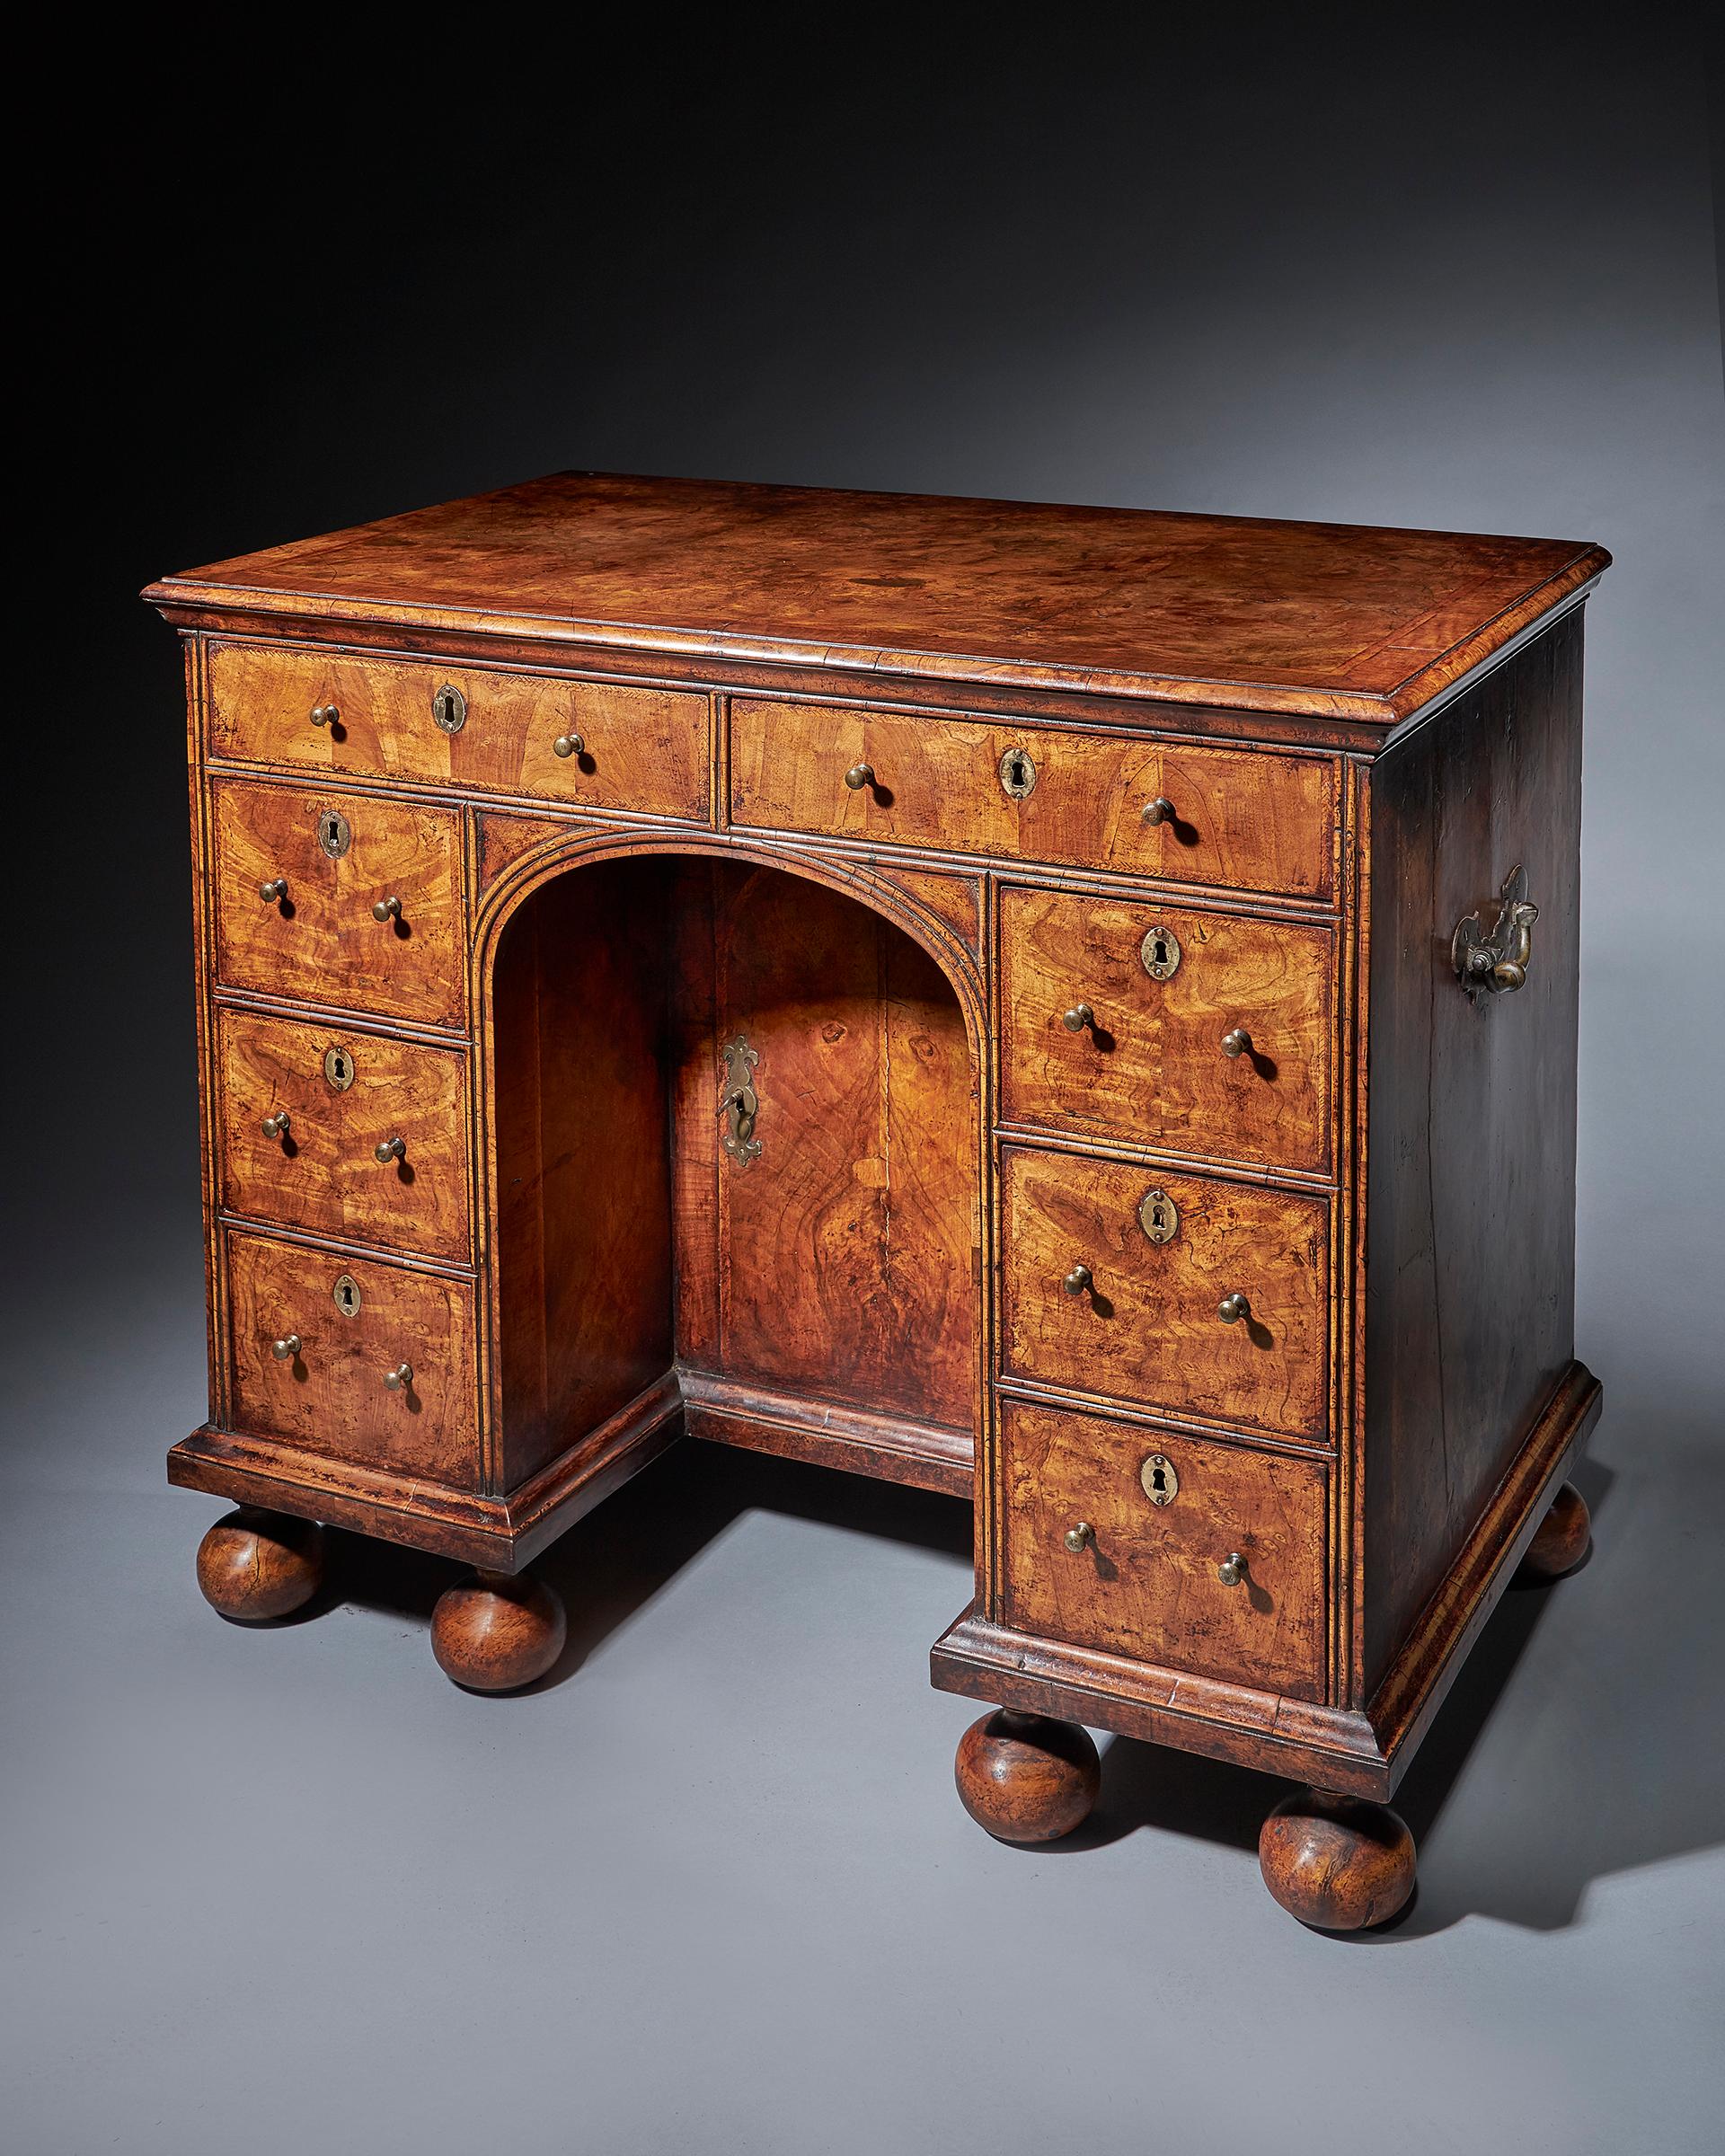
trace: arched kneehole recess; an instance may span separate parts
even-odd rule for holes
[[[490,994],[496,1320],[494,1396],[501,1401],[496,1484],[514,1489],[672,1374],[694,1433],[953,1490],[969,1489],[981,1382],[978,1092],[973,1031],[951,981],[921,943],[860,897],[780,867],[715,853],[639,855],[572,862],[520,900],[497,938]]]

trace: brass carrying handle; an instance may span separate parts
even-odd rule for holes
[[[1218,1304],[1217,1314],[1223,1323],[1233,1324],[1251,1317],[1251,1305],[1246,1296],[1237,1291],[1226,1294]]]
[[[340,722],[340,708],[333,702],[314,705],[309,711],[310,723],[315,728],[332,726]]]
[[[404,1360],[396,1366],[385,1373],[383,1381],[385,1388],[393,1392],[411,1389],[414,1374],[411,1364]]]
[[[379,1143],[375,1149],[375,1158],[380,1165],[404,1159],[406,1150],[405,1141],[399,1135],[391,1135]]]
[[[1075,1034],[1094,1026],[1094,1012],[1087,1003],[1080,1002],[1065,1012],[1062,1016],[1062,1024],[1070,1031]]]
[[[262,1134],[269,1139],[274,1140],[288,1135],[291,1120],[289,1112],[284,1109],[265,1117],[261,1125]]]
[[[1174,805],[1164,796],[1157,796],[1144,805],[1141,813],[1141,819],[1146,826],[1158,826],[1174,822],[1177,818]]]
[[[1063,1279],[1062,1284],[1065,1293],[1074,1297],[1081,1296],[1093,1286],[1093,1274],[1088,1267],[1080,1262],[1075,1264]]]
[[[276,1360],[285,1362],[291,1361],[298,1356],[302,1345],[300,1338],[296,1333],[289,1333],[274,1340],[271,1345],[271,1354]]]
[[[260,897],[265,905],[279,904],[287,898],[288,887],[286,878],[279,877],[261,882],[258,888]]]
[[[1094,1530],[1089,1522],[1080,1521],[1064,1533],[1063,1541],[1067,1551],[1074,1554],[1080,1554],[1094,1539]]]
[[[381,923],[400,920],[402,911],[402,903],[397,896],[388,896],[375,902],[371,909],[373,919]]]
[[[585,754],[586,745],[583,738],[579,732],[570,732],[559,736],[553,741],[553,753],[562,760]]]
[[[1526,868],[1518,864],[1502,884],[1497,916],[1490,932],[1482,929],[1481,914],[1470,915],[1457,924],[1452,939],[1452,960],[1458,976],[1470,996],[1514,991],[1524,986],[1532,955],[1531,931],[1540,910],[1528,900]]]
[[[1245,1029],[1237,1027],[1231,1029],[1222,1037],[1220,1045],[1224,1055],[1232,1059],[1236,1059],[1251,1051],[1252,1047],[1252,1036]]]
[[[844,783],[853,792],[873,787],[876,782],[876,775],[873,767],[866,762],[860,762],[845,771]]]
[[[1245,1576],[1247,1566],[1245,1556],[1237,1551],[1232,1551],[1217,1567],[1217,1577],[1222,1585],[1231,1587],[1238,1586]]]

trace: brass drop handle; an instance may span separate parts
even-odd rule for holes
[[[405,1141],[399,1135],[391,1135],[379,1143],[375,1149],[375,1158],[380,1165],[404,1159],[406,1149]]]
[[[1156,826],[1176,821],[1176,813],[1173,804],[1165,796],[1157,796],[1144,805],[1141,813],[1142,821],[1148,826]]]
[[[1094,1026],[1094,1012],[1087,1003],[1080,1002],[1065,1012],[1062,1017],[1062,1024],[1070,1031],[1075,1034]]]
[[[1094,1530],[1089,1522],[1080,1521],[1066,1531],[1063,1539],[1066,1548],[1074,1554],[1079,1554],[1094,1541]]]
[[[382,924],[402,918],[402,908],[399,897],[390,896],[375,902],[371,909],[374,919]]]
[[[397,1365],[384,1374],[384,1385],[393,1392],[411,1389],[414,1374],[411,1364],[404,1360]]]
[[[1224,1055],[1233,1060],[1251,1052],[1252,1047],[1252,1037],[1246,1029],[1236,1027],[1225,1033],[1220,1043]]]
[[[1490,931],[1483,928],[1482,914],[1472,914],[1456,925],[1452,941],[1452,959],[1457,975],[1470,996],[1518,991],[1526,983],[1532,957],[1532,931],[1540,909],[1527,899],[1528,881],[1525,867],[1517,865],[1502,885],[1497,915]]]
[[[1076,1297],[1084,1294],[1094,1284],[1092,1269],[1081,1262],[1075,1264],[1064,1278],[1062,1284],[1065,1292],[1070,1296]]]
[[[309,715],[311,724],[319,729],[338,724],[340,720],[339,706],[332,702],[314,705],[311,709]]]
[[[553,744],[553,754],[562,760],[585,754],[586,745],[583,738],[579,732],[570,732],[557,736]]]
[[[1222,1585],[1231,1587],[1238,1586],[1245,1576],[1247,1566],[1245,1556],[1237,1551],[1232,1551],[1217,1567],[1217,1577]]]
[[[1251,1306],[1246,1296],[1239,1292],[1234,1292],[1225,1295],[1218,1304],[1217,1314],[1223,1323],[1233,1324],[1251,1317]]]
[[[260,897],[266,906],[279,904],[287,898],[288,887],[286,878],[279,877],[261,882],[258,888]]]
[[[273,1140],[286,1136],[289,1132],[291,1118],[288,1110],[282,1110],[264,1118],[261,1126],[262,1133],[266,1138]]]
[[[274,1358],[283,1362],[293,1361],[299,1354],[302,1345],[300,1336],[292,1332],[272,1340],[271,1352]]]
[[[845,784],[851,791],[859,791],[866,788],[872,788],[877,781],[873,767],[865,762],[852,766],[845,774]]]

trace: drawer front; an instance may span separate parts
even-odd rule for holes
[[[1327,1478],[1323,1463],[1009,1401],[1002,1419],[1006,1616],[1015,1629],[1177,1670],[1312,1701],[1323,1698]],[[1245,1562],[1236,1585],[1225,1584],[1219,1570],[1235,1555]],[[1159,1459],[1163,1503],[1153,1503],[1146,1484],[1157,1479]]]
[[[1003,1157],[1004,1373],[1185,1416],[1236,1423],[1268,1434],[1317,1442],[1326,1438],[1328,1201],[1219,1180],[1010,1147]]]
[[[737,698],[731,702],[731,815],[733,823],[1105,869],[1138,876],[1322,898],[1331,892],[1338,771],[1333,760],[1123,739],[1017,725],[922,718]],[[852,790],[845,779],[859,764],[871,770],[874,782]],[[1034,768],[1029,792],[1017,799],[1002,779],[1004,767],[1020,789]],[[1030,767],[1009,761],[1022,752]]]
[[[1061,1128],[1075,1127],[1220,1160],[1322,1172],[1328,1168],[1335,939],[1327,928],[1039,891],[1005,890],[1001,897],[1003,1111],[1009,1120]],[[1146,968],[1146,939],[1153,962],[1173,971],[1156,978]]]
[[[222,1205],[232,1213],[464,1263],[470,1255],[466,1155],[466,1064],[464,1055],[345,1030],[339,1025],[305,1023],[228,1010],[219,1014]]]
[[[232,1232],[226,1241],[235,1424],[246,1434],[272,1437],[311,1453],[469,1489],[478,1487],[479,1462],[474,1392],[473,1290],[468,1283]],[[384,1377],[406,1362],[411,1380],[392,1389]],[[297,1339],[296,1351],[278,1358],[273,1346]],[[337,1294],[356,1304],[350,1316],[338,1303]]]
[[[461,953],[459,826],[456,811],[351,796],[223,781],[212,787],[218,977],[222,984],[455,1027],[464,1022]],[[319,835],[330,816],[342,819],[329,850]],[[393,898],[401,910],[378,921],[373,909]],[[262,897],[261,887],[285,880],[285,896]]]
[[[710,708],[705,695],[258,645],[213,643],[208,653],[209,742],[217,757],[311,766],[334,773],[397,776],[426,782],[540,795],[560,801],[706,821],[710,800]]]

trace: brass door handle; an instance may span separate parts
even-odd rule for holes
[[[1080,1002],[1065,1012],[1062,1016],[1062,1024],[1070,1031],[1075,1034],[1094,1026],[1094,1012],[1087,1003]]]
[[[300,1336],[292,1332],[273,1340],[270,1352],[275,1359],[285,1362],[293,1360],[298,1356],[302,1345]]]
[[[286,878],[279,877],[261,882],[258,888],[260,898],[266,905],[279,904],[287,898],[288,887]]]
[[[1244,1577],[1247,1568],[1246,1559],[1239,1551],[1233,1551],[1217,1566],[1217,1577],[1222,1585],[1232,1587],[1239,1585]]]
[[[560,735],[553,740],[553,754],[561,759],[584,755],[586,747],[583,737],[579,732],[570,732]]]
[[[1251,1306],[1246,1296],[1237,1291],[1226,1294],[1218,1304],[1217,1314],[1223,1323],[1232,1324],[1251,1317]]]
[[[1080,1521],[1066,1531],[1063,1539],[1065,1546],[1072,1554],[1080,1554],[1094,1539],[1094,1530],[1088,1522]]]
[[[1141,811],[1142,821],[1148,826],[1157,826],[1176,821],[1176,813],[1173,804],[1165,796],[1158,796],[1145,804]]]
[[[375,1158],[380,1165],[404,1159],[406,1150],[405,1141],[400,1135],[391,1135],[379,1143],[375,1149]]]
[[[264,1118],[261,1126],[262,1133],[268,1139],[273,1140],[288,1135],[290,1127],[290,1116],[288,1111],[282,1110]]]
[[[1220,1043],[1223,1053],[1231,1059],[1235,1059],[1251,1051],[1252,1045],[1251,1034],[1243,1028],[1236,1027],[1225,1033]]]
[[[872,766],[865,762],[857,764],[846,771],[844,782],[850,791],[858,791],[875,785],[876,775]]]
[[[385,1373],[383,1381],[385,1388],[393,1391],[403,1391],[411,1388],[414,1374],[411,1364],[404,1360],[396,1366]]]
[[[401,919],[402,909],[399,897],[389,896],[374,903],[371,909],[374,919],[381,923]]]
[[[1093,1276],[1091,1269],[1081,1262],[1075,1265],[1063,1279],[1062,1286],[1067,1294],[1075,1297],[1082,1295],[1093,1285]]]
[[[314,705],[309,711],[310,723],[314,727],[322,729],[340,723],[339,707],[333,702]]]

